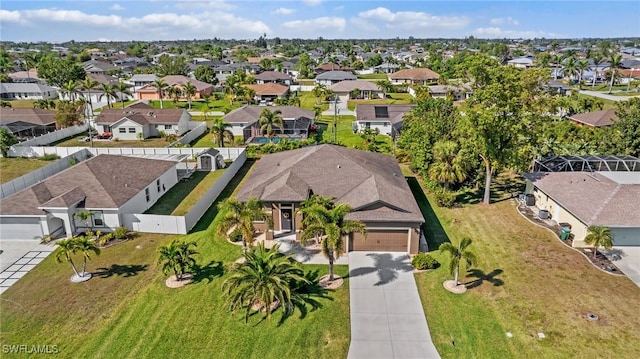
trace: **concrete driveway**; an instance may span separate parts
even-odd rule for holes
[[[621,271],[637,285],[640,287],[640,247],[632,246],[615,246],[611,249],[603,252]]]
[[[30,270],[47,257],[51,252],[55,250],[55,246],[53,243],[44,245],[39,244],[39,240],[11,240],[1,239],[0,244],[0,294],[16,282]]]
[[[349,252],[350,313],[351,317],[351,342],[348,355],[349,359],[366,358],[441,358],[432,342],[426,320],[407,253],[389,252]]]

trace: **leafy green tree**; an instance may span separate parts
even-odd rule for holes
[[[177,280],[181,281],[185,273],[196,265],[196,261],[195,257],[198,253],[195,249],[198,245],[192,241],[191,242],[181,241],[175,239],[167,245],[160,247],[158,263],[162,264],[162,270],[165,275],[169,273],[173,272]]]
[[[8,156],[8,152],[11,147],[19,142],[17,138],[8,128],[4,127],[0,127],[0,152],[5,159]]]
[[[597,257],[596,256],[598,246],[607,249],[613,247],[614,238],[610,228],[602,226],[590,226],[586,229],[588,233],[584,240],[586,244],[590,245],[594,247],[593,254],[593,258]]]
[[[609,61],[609,70],[611,78],[610,83],[609,90],[608,94],[612,93],[612,87],[614,83],[617,73],[617,72],[621,65],[622,61],[622,56],[619,54],[615,53],[610,56]]]
[[[86,72],[78,63],[74,62],[71,58],[63,59],[54,53],[49,53],[40,59],[37,69],[39,77],[45,79],[50,85],[61,87],[66,83],[70,81],[82,81],[86,76]]]
[[[433,150],[434,162],[429,169],[430,178],[444,184],[443,185],[447,190],[451,182],[452,183],[463,181],[466,177],[466,168],[463,161],[464,157],[460,155],[458,145],[455,141],[439,141],[435,143]]]
[[[261,111],[258,125],[260,126],[260,133],[265,135],[271,139],[275,136],[276,128],[282,131],[284,127],[284,125],[281,111],[279,110],[272,111],[266,108]]]
[[[84,110],[84,104],[79,101],[73,102],[65,100],[59,101],[57,106],[56,113],[54,116],[57,125],[61,128],[72,126],[81,122],[82,114]]]
[[[342,203],[337,205],[332,203],[331,199],[321,198],[315,198],[308,202],[305,202],[300,211],[303,215],[303,219],[305,226],[304,232],[301,237],[301,242],[304,246],[310,238],[322,238],[321,245],[322,251],[329,261],[329,281],[334,281],[334,262],[344,251],[344,237],[358,231],[366,239],[367,231],[365,224],[356,220],[345,220],[345,216],[353,210],[348,204]]]
[[[451,257],[449,267],[450,274],[454,274],[454,280],[455,286],[460,285],[458,281],[459,277],[460,266],[465,263],[468,267],[476,265],[477,260],[476,255],[467,248],[473,243],[470,238],[463,238],[458,247],[455,247],[452,243],[448,242],[442,243],[439,248],[439,252],[447,253]]]
[[[160,102],[161,109],[163,109],[163,102],[164,94],[163,92],[168,86],[164,80],[160,79],[158,79],[154,81],[152,85],[157,89]]]
[[[218,82],[218,80],[213,69],[211,67],[207,66],[198,66],[195,71],[194,74],[195,78],[200,81],[216,85]]]
[[[215,141],[218,146],[223,147],[225,142],[233,143],[234,138],[233,134],[230,129],[232,126],[221,118],[215,118],[209,132],[213,135]]]
[[[264,308],[265,318],[269,319],[276,303],[282,306],[286,314],[292,312],[296,302],[301,302],[300,294],[295,291],[294,284],[299,283],[308,283],[303,271],[290,255],[284,255],[278,252],[279,244],[267,250],[262,242],[245,255],[245,262],[232,268],[229,277],[222,283],[222,290],[227,299],[227,304],[232,312],[245,310],[245,322],[247,322],[252,310],[261,310],[255,308]]]
[[[391,81],[387,80],[378,80],[377,82],[376,80],[376,84],[380,90],[384,92],[386,98],[386,94],[394,91],[393,85],[392,85]]]
[[[82,270],[80,273],[81,277],[85,277],[90,274],[86,272],[86,266],[87,260],[91,260],[91,253],[94,253],[96,255],[100,255],[101,251],[97,246],[95,241],[91,239],[87,236],[75,237],[74,242],[75,251],[80,253],[83,258]]]
[[[615,142],[617,148],[616,153],[631,155],[636,157],[640,157],[640,98],[630,98],[629,100],[622,102],[618,102],[616,111],[619,121],[614,126],[615,132],[617,135]]]
[[[158,63],[156,66],[156,72],[160,77],[164,77],[170,75],[181,75],[185,76],[188,74],[189,68],[184,57],[178,56],[171,57],[167,55],[163,55],[158,59]]]
[[[245,254],[248,245],[252,244],[254,240],[255,230],[254,221],[264,221],[269,229],[273,227],[273,217],[264,211],[264,204],[256,198],[251,198],[245,202],[241,202],[233,198],[229,198],[218,205],[220,211],[225,213],[222,220],[218,226],[218,235],[226,237],[228,232],[234,227],[242,233],[243,237],[243,243]]]

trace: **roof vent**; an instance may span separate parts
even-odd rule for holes
[[[126,183],[123,185],[126,187],[128,187],[128,184]]]
[[[340,169],[341,167],[341,165],[337,165],[337,168]]]

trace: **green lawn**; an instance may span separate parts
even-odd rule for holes
[[[389,98],[383,99],[359,100],[348,100],[348,106],[349,110],[354,110],[358,104],[409,104],[413,102],[413,98],[410,94],[406,93],[391,93],[386,95]]]
[[[153,214],[182,216],[187,214],[190,210],[219,178],[224,173],[226,169],[219,169],[212,172],[197,171],[187,180],[183,182],[179,182],[164,195],[148,210],[144,213]]]
[[[436,251],[430,253],[443,264],[439,269],[417,274],[416,279],[433,341],[443,358],[563,358],[589,357],[610,358],[640,358],[640,289],[627,278],[608,275],[594,268],[583,256],[560,243],[551,232],[530,223],[518,214],[512,200],[508,199],[487,206],[479,204],[465,205],[450,209],[432,207],[433,199],[423,196],[415,179],[410,179],[409,184],[418,193],[417,198],[426,218],[427,236],[432,251],[441,243],[450,239],[455,245],[465,236],[473,239],[472,248],[479,260],[476,271],[461,275],[461,282],[474,286],[463,295],[452,294],[443,289],[442,282],[453,277],[447,271],[448,258]],[[596,313],[601,319],[591,323],[584,316],[589,312]],[[539,331],[546,335],[545,339],[537,338]],[[507,331],[513,333],[512,339],[506,336]]]
[[[242,315],[230,315],[220,291],[229,264],[241,257],[241,248],[215,235],[218,212],[214,203],[190,235],[182,236],[144,234],[129,242],[106,249],[88,264],[88,270],[99,273],[87,283],[71,285],[69,278],[72,272],[68,263],[58,264],[51,255],[1,296],[2,326],[0,340],[3,344],[58,345],[60,357],[93,358],[251,358],[346,358],[350,340],[348,284],[318,300],[322,307],[302,313],[297,309],[292,316],[281,322],[281,311],[276,311],[270,321],[263,321],[261,316],[253,316],[246,325]],[[169,289],[164,284],[165,277],[157,263],[158,247],[173,238],[196,241],[200,254],[194,283],[179,289]],[[303,266],[308,273],[321,275],[327,272],[327,266]],[[228,197],[239,181],[237,177],[221,195],[221,199]],[[336,266],[337,273],[346,277],[347,266]],[[245,174],[252,161],[241,172]]]
[[[11,105],[12,108],[34,108],[34,104],[36,100],[11,100],[13,101],[8,101]],[[58,100],[55,100],[57,105]]]
[[[361,146],[364,140],[360,136],[359,134],[354,134],[352,124],[355,120],[355,116],[337,116],[339,117],[337,125],[337,142],[348,147],[354,147]],[[318,122],[319,130],[323,142],[333,142],[334,137],[333,122],[334,120],[332,116],[323,116]],[[376,140],[380,146],[391,148],[392,144],[391,137],[384,135],[376,135]]]
[[[598,100],[602,102],[603,104],[603,109],[616,109],[616,101],[601,98],[578,93],[577,96],[580,97],[586,97]]]
[[[244,104],[237,101],[232,104],[230,104],[229,100],[224,96],[219,100],[214,100],[210,101],[208,109],[204,101],[205,100],[192,100],[191,109],[193,111],[199,111],[203,112],[206,110],[207,112],[216,111],[221,111],[226,113],[232,110],[243,106]],[[189,110],[188,101],[179,101],[175,103],[169,99],[165,99],[163,102],[163,108],[180,108]],[[149,100],[149,105],[155,108],[160,108],[160,100]]]
[[[0,157],[0,183],[5,183],[51,163],[53,161],[46,161],[35,158],[8,158]]]
[[[313,93],[309,91],[305,91],[307,92],[300,92],[301,108],[304,108],[313,111],[317,103],[317,100]],[[321,107],[323,111],[327,110],[329,107],[328,103],[325,102],[320,104]]]
[[[357,75],[357,78],[360,79],[367,79],[384,80],[388,79],[388,75],[384,73],[374,73],[370,74],[363,74]]]
[[[102,148],[132,147],[139,148],[143,147],[150,148],[167,147],[170,143],[163,138],[150,138],[143,141],[137,140],[121,140],[117,141],[113,140],[93,140],[93,147]],[[86,137],[86,133],[81,134],[51,145],[63,147],[73,147],[77,146],[90,147],[90,142],[81,142],[78,140]]]

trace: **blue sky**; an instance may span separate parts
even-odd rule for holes
[[[71,40],[82,41],[164,40],[221,38],[254,39],[266,32],[267,37],[340,39],[345,38],[405,38],[412,36],[418,38],[462,38],[468,36],[483,38],[531,38],[640,37],[640,1],[426,1],[379,1],[371,0],[331,1],[327,0],[279,1],[187,0],[51,1],[3,0],[0,4],[0,39],[4,41],[37,41],[62,42]]]

